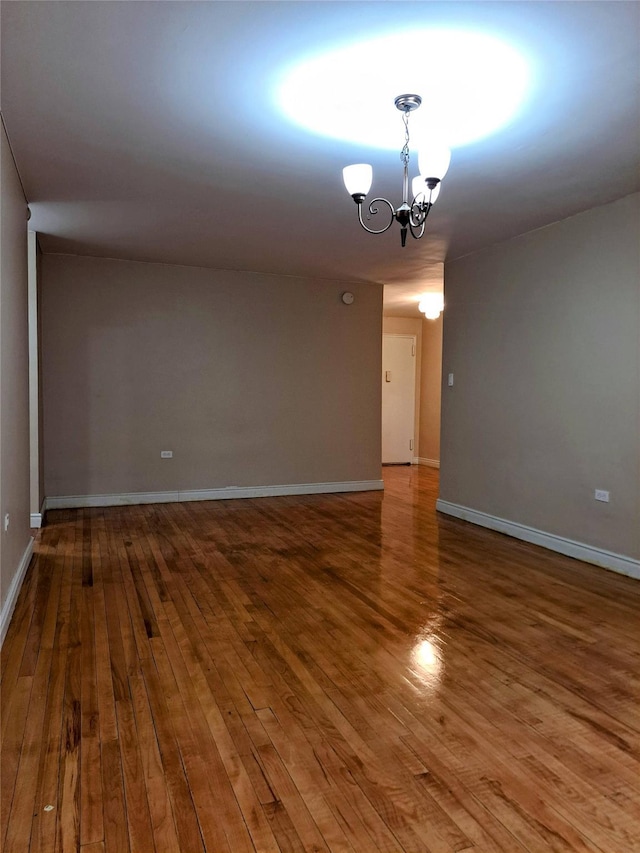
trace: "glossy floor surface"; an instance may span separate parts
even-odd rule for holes
[[[388,468],[385,492],[50,512],[3,647],[1,847],[6,852],[81,850],[85,853],[217,853],[331,851],[406,853],[461,851],[590,851],[628,853],[640,850],[639,631],[640,583],[436,514],[437,473],[429,469]]]

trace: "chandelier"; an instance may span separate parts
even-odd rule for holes
[[[385,198],[374,198],[368,205],[369,216],[381,216],[379,222],[389,219],[380,229],[371,228],[365,223],[362,213],[363,204],[372,184],[372,167],[368,164],[355,164],[343,168],[343,178],[347,190],[351,195],[358,208],[358,219],[363,229],[372,234],[381,234],[388,230],[395,220],[401,226],[401,246],[406,246],[407,230],[417,240],[424,235],[426,219],[439,194],[442,180],[447,171],[451,155],[449,149],[434,147],[419,151],[418,157],[419,175],[412,180],[411,188],[412,196],[409,202],[409,114],[419,107],[422,101],[421,96],[414,94],[404,94],[395,98],[395,107],[402,112],[405,131],[405,142],[399,156],[403,165],[403,184],[402,203],[397,209]],[[382,212],[377,205],[384,205]]]

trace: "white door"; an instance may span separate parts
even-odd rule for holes
[[[412,462],[414,454],[415,384],[415,336],[410,336],[384,334],[383,339],[382,392],[382,464],[395,464]]]

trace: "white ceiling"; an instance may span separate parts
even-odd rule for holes
[[[385,283],[385,313],[417,317],[417,294],[441,286],[443,262],[640,189],[640,2],[169,2],[56,2],[2,2],[2,113],[43,250],[222,268]],[[341,168],[359,159],[373,163],[376,193],[399,203],[402,170],[396,154],[313,136],[286,120],[275,105],[274,87],[287,67],[321,50],[406,27],[476,27],[504,39],[524,52],[534,68],[534,87],[518,119],[495,136],[456,150],[439,200],[429,219],[428,236],[401,249],[398,228],[376,238],[359,229],[355,206],[342,186]],[[389,64],[417,62],[413,57],[384,57]],[[380,57],[362,57],[363,63],[382,61]],[[404,139],[398,122],[398,149]]]

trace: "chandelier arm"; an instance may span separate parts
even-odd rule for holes
[[[373,217],[379,213],[378,209],[374,206],[378,201],[388,206],[390,218],[388,224],[378,230],[369,228],[365,223],[362,216],[362,204],[358,203],[358,215],[359,221],[363,229],[369,233],[375,234],[379,234],[383,233],[391,227],[395,217],[395,210],[392,204],[387,200],[383,198],[375,198],[368,205],[369,212]]]
[[[423,200],[418,201],[418,196],[416,196],[411,203],[409,218],[410,224],[415,228],[420,227],[426,219],[431,205]]]
[[[414,239],[420,239],[423,235],[425,230],[425,226],[426,216],[419,225],[415,225],[410,220],[409,227],[411,234]]]

